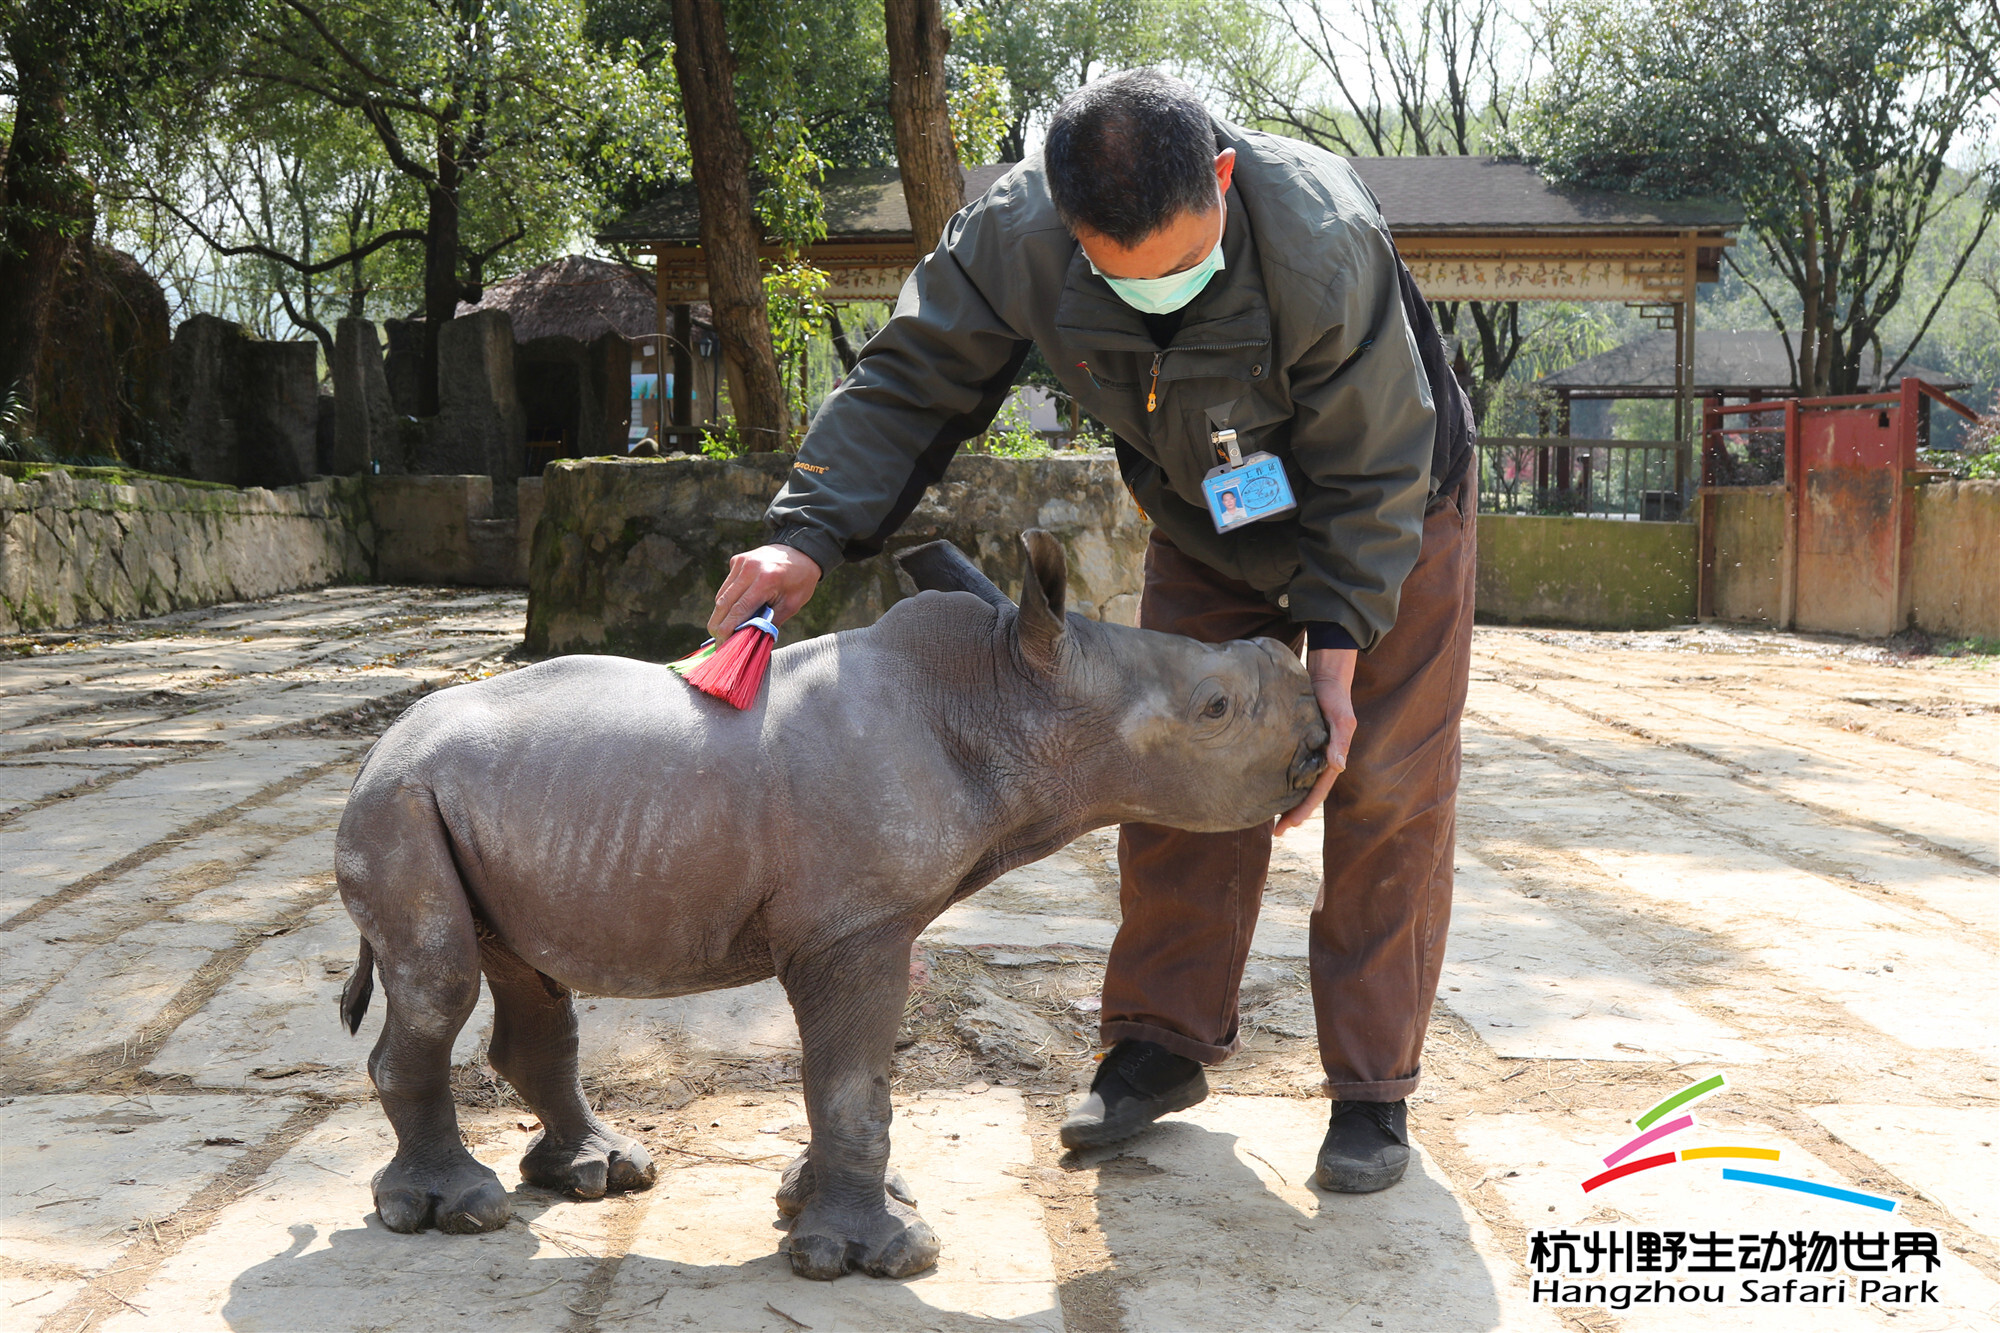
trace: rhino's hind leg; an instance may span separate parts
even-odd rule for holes
[[[654,1183],[658,1172],[646,1149],[637,1141],[614,1132],[592,1113],[581,1087],[578,1060],[578,1028],[572,996],[566,988],[533,969],[496,938],[481,939],[481,959],[495,1002],[495,1019],[488,1060],[535,1112],[544,1126],[520,1162],[521,1177],[530,1184],[595,1200],[609,1192],[646,1189]]]
[[[477,1001],[478,973],[469,917],[464,922],[462,958],[447,957],[453,946],[436,940],[456,932],[439,930],[414,958],[391,951],[380,954],[388,1003],[384,1029],[369,1061],[369,1072],[399,1142],[396,1156],[373,1180],[374,1201],[383,1224],[392,1231],[410,1233],[433,1225],[445,1232],[474,1233],[499,1229],[511,1218],[511,1203],[496,1174],[473,1157],[461,1141],[450,1087],[450,1053],[454,1040]]]
[[[409,782],[368,782],[365,769],[343,820],[337,866],[341,896],[370,939],[386,1000],[384,1027],[368,1061],[369,1074],[399,1143],[393,1160],[373,1180],[374,1201],[383,1225],[395,1232],[416,1232],[432,1224],[447,1232],[483,1232],[506,1225],[512,1205],[497,1176],[469,1153],[460,1137],[450,1083],[451,1046],[476,1004],[479,987],[478,952],[473,920],[432,795]]]
[[[787,961],[781,974],[802,1033],[805,1101],[812,1137],[803,1161],[786,1172],[779,1194],[781,1210],[796,1209],[787,1248],[795,1273],[828,1281],[856,1268],[878,1277],[901,1278],[933,1266],[939,1250],[936,1235],[909,1205],[891,1193],[886,1180],[891,1112],[890,1079],[894,1040],[907,998],[910,938],[898,932],[843,941]]]

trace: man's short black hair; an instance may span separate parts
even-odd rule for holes
[[[1078,89],[1062,102],[1051,119],[1043,152],[1047,176],[1057,214],[1073,231],[1080,225],[1130,247],[1185,212],[1206,213],[1216,205],[1215,130],[1207,110],[1189,85],[1154,68],[1138,68],[1105,77]]]

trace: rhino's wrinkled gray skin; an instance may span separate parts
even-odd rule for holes
[[[499,1180],[461,1145],[449,1085],[449,1051],[486,975],[496,1005],[490,1060],[544,1124],[520,1165],[526,1181],[588,1197],[651,1185],[656,1171],[644,1148],[594,1117],[580,1089],[573,994],[666,997],[779,977],[798,1016],[811,1143],[779,1188],[795,1271],[826,1280],[852,1269],[903,1277],[935,1262],[937,1239],[911,1206],[886,1191],[892,1058],[916,935],[952,902],[1092,828],[1130,819],[1218,831],[1264,822],[1296,802],[1322,769],[1325,731],[1301,663],[1269,640],[1218,645],[1063,615],[1065,563],[1053,538],[1030,531],[1024,597],[1018,611],[953,549],[937,544],[904,560],[923,593],[894,607],[874,626],[780,649],[760,701],[743,713],[698,693],[662,666],[608,657],[567,657],[433,695],[409,711],[374,748],[352,792],[338,835],[338,884],[364,945],[341,1006],[357,1029],[379,967],[389,1015],[368,1065],[400,1147],[374,1185],[376,1207],[389,1229],[476,1232],[504,1226],[511,1209]]]

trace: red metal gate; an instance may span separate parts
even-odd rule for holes
[[[1775,620],[1780,627],[1878,637],[1904,630],[1910,619],[1910,552],[1914,539],[1913,487],[1918,481],[1916,451],[1926,396],[1970,418],[1975,414],[1954,399],[1912,377],[1895,393],[1723,406],[1711,399],[1704,410],[1701,567],[1698,605],[1701,616],[1715,616],[1716,556],[1713,528],[1718,504],[1726,494],[1743,494],[1767,478],[1755,472],[1758,439],[1777,434],[1768,418],[1782,413],[1782,489],[1785,512],[1782,549],[1777,553],[1779,587]],[[1724,428],[1724,417],[1751,417],[1736,428]]]

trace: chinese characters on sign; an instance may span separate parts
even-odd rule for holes
[[[1556,299],[1658,301],[1680,299],[1679,256],[1634,256],[1628,259],[1569,259],[1552,257],[1444,256],[1419,253],[1408,256],[1408,267],[1426,297],[1433,300],[1465,300]]]
[[[1937,1233],[1923,1230],[1883,1231],[1724,1233],[1716,1230],[1568,1229],[1533,1233],[1528,1252],[1532,1301],[1557,1305],[1599,1305],[1620,1311],[1636,1304],[1836,1304],[1937,1305],[1938,1283],[1923,1279],[1942,1264]],[[1677,1276],[1681,1281],[1609,1281],[1620,1276]]]

